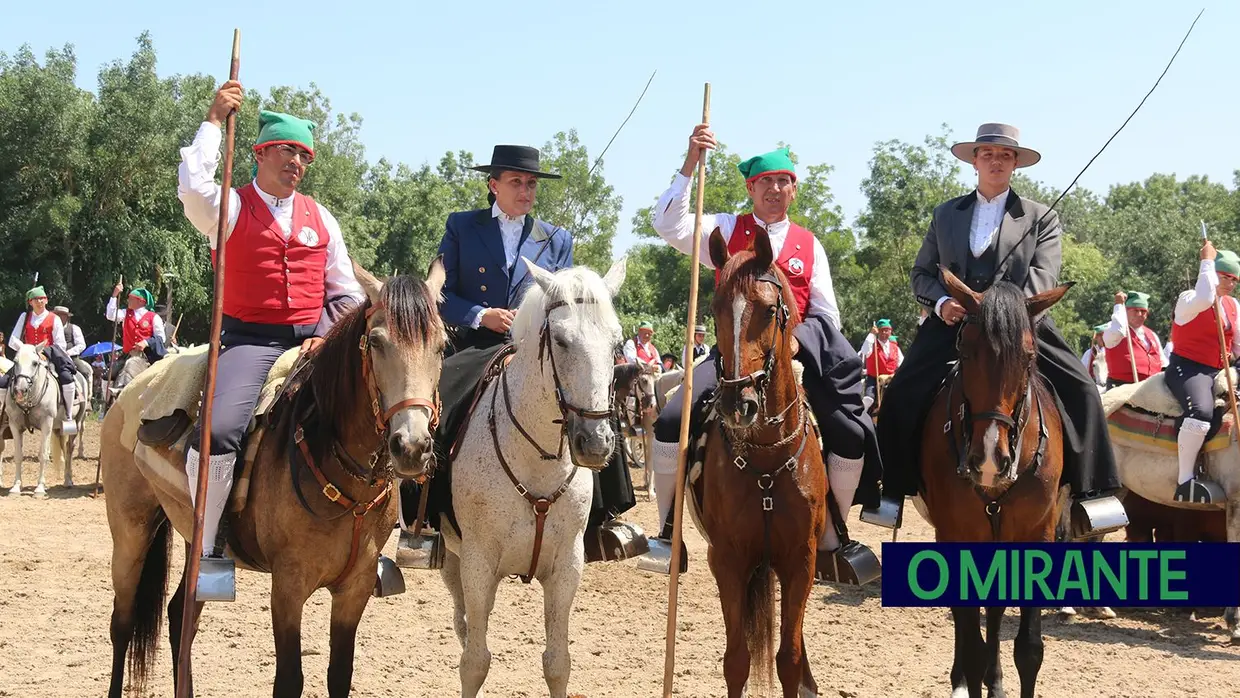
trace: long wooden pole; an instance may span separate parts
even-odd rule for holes
[[[103,411],[106,412],[110,405],[111,391],[114,380],[115,346],[120,322],[121,304],[120,297],[118,294],[117,299],[117,307],[114,315],[112,336],[110,344],[111,348],[108,353],[109,359],[107,363],[106,381],[104,394]],[[117,285],[122,287],[123,294],[123,273],[119,278]]]
[[[1221,296],[1216,293],[1214,305],[1217,331],[1220,350],[1220,356],[1228,388],[1228,397],[1233,419],[1233,435],[1240,426],[1240,409],[1237,405],[1236,395],[1231,372],[1231,366],[1227,360],[1228,352],[1223,322],[1223,310],[1221,302]],[[1201,226],[1203,242],[1208,241],[1207,230],[1203,220]]]
[[[228,222],[236,122],[236,110],[232,110],[227,117],[219,215],[216,233],[213,305],[208,360],[200,419],[202,435],[210,433],[221,334],[227,226]],[[200,445],[200,460],[196,488],[193,535],[186,562],[184,599],[178,665],[176,694],[178,698],[192,698],[191,679],[192,675],[191,658],[199,608],[196,598],[198,577],[203,546],[202,531],[204,521],[210,452],[209,443]],[[234,29],[229,80],[237,81],[239,72],[240,29]]]
[[[681,393],[683,397],[679,441],[678,464],[673,507],[673,529],[667,622],[665,642],[665,663],[663,687],[663,698],[671,698],[674,678],[674,660],[676,637],[676,623],[679,579],[683,538],[682,531],[682,514],[689,445],[693,367],[687,366],[682,378]],[[695,217],[691,253],[691,271],[689,295],[688,316],[685,333],[686,346],[692,346],[697,310],[705,180],[706,150],[701,148],[698,163]],[[705,83],[704,90],[702,123],[709,124],[711,83]]]

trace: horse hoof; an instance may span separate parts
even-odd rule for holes
[[[1076,620],[1077,612],[1074,607],[1062,607],[1058,612],[1060,619],[1067,623]]]
[[[15,485],[7,492],[11,495],[21,495],[21,489],[20,485]]]
[[[39,486],[33,491],[33,495],[38,498],[46,497],[46,490],[43,486]]]
[[[1115,611],[1109,607],[1102,607],[1097,609],[1098,616],[1105,619],[1113,619],[1117,617],[1117,615]]]

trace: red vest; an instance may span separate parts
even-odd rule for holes
[[[815,238],[811,232],[790,221],[789,229],[776,264],[787,277],[800,317],[804,318],[807,314],[813,270]],[[728,243],[728,251],[732,255],[752,248],[752,234],[760,228],[752,214],[747,213],[737,217],[733,233]],[[716,283],[718,283],[720,272],[716,269]]]
[[[46,313],[41,323],[37,326],[33,324],[33,313],[27,312],[26,322],[23,327],[22,336],[20,339],[23,343],[32,344],[44,343],[50,347],[53,343],[54,314],[50,312]]]
[[[644,345],[636,338],[633,339],[636,350],[636,355],[640,363],[659,363],[659,358],[658,353],[653,344]]]
[[[1130,354],[1127,340],[1121,340],[1118,345],[1106,349],[1105,356],[1108,369],[1108,377],[1130,383],[1140,381],[1162,371],[1162,358],[1153,332],[1146,326],[1139,329],[1146,337],[1150,345],[1148,348],[1141,343],[1137,336],[1136,331],[1130,328],[1131,344],[1138,376],[1135,381],[1132,374],[1132,364],[1129,359]]]
[[[291,232],[287,241],[267,205],[251,184],[239,189],[241,204],[236,226],[228,238],[223,313],[244,322],[278,325],[310,325],[319,322],[325,299],[325,273],[329,235],[314,200],[299,193],[294,193]]]
[[[1223,360],[1220,354],[1215,306],[1210,309],[1200,313],[1185,325],[1172,323],[1171,340],[1173,344],[1173,353],[1187,359],[1218,369],[1223,369]],[[1229,297],[1223,302],[1225,319],[1224,334],[1227,347],[1231,347],[1236,330],[1237,314],[1237,300]]]
[[[888,339],[890,355],[884,356],[879,343],[876,339],[870,356],[865,361],[867,376],[876,378],[880,375],[893,375],[897,368],[897,351],[898,345],[894,339]],[[879,373],[875,373],[876,360]]]
[[[139,321],[135,319],[135,313],[131,311],[126,312],[123,322],[122,341],[122,350],[127,354],[133,350],[137,343],[151,338],[154,334],[154,313],[148,310]]]

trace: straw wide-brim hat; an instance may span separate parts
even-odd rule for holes
[[[1040,161],[1041,155],[1037,151],[1019,145],[1020,132],[1016,127],[999,123],[987,123],[979,126],[975,140],[957,143],[951,147],[952,154],[960,160],[973,163],[975,150],[984,145],[1000,146],[1014,150],[1017,154],[1016,168],[1030,167]]]

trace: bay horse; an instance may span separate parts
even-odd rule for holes
[[[1053,395],[1036,370],[1036,329],[1043,313],[1060,300],[1072,284],[1062,285],[1027,298],[1020,288],[1001,280],[979,295],[941,266],[945,289],[968,313],[957,335],[958,360],[932,404],[922,432],[921,496],[938,542],[1054,542],[1062,504],[1059,495],[1063,458],[1062,421]],[[999,633],[1006,607],[987,607],[985,641],[980,632],[980,608],[952,608],[955,631],[955,654],[950,676],[954,695],[980,698],[983,680],[992,695],[1003,696]],[[1040,608],[1022,607],[1013,651],[1022,696],[1032,697],[1043,657]]]
[[[712,309],[719,337],[719,381],[707,421],[703,472],[694,485],[702,503],[699,516],[708,544],[708,564],[717,585],[725,623],[726,641],[723,668],[729,698],[741,697],[753,670],[770,689],[773,659],[785,698],[818,695],[804,644],[802,625],[814,581],[818,541],[826,530],[828,485],[823,455],[808,403],[793,370],[792,329],[801,321],[787,278],[776,265],[766,231],[755,232],[752,249],[731,254],[717,228],[709,239],[710,259],[719,273]],[[780,580],[780,649],[774,654],[774,591],[772,574]]]
[[[447,552],[440,574],[453,599],[455,631],[462,649],[459,668],[462,698],[473,698],[480,693],[492,662],[487,640],[489,618],[501,580],[516,574],[526,583],[536,578],[543,588],[545,647],[542,657],[543,673],[551,698],[566,698],[571,668],[569,620],[585,561],[584,538],[594,490],[591,472],[605,469],[617,444],[612,425],[616,355],[620,352],[621,325],[611,302],[623,282],[627,262],[621,258],[603,278],[586,267],[574,267],[551,273],[522,258],[535,283],[530,286],[517,310],[512,327],[511,358],[481,392],[451,464],[451,487],[455,524],[445,512],[439,522]]]
[[[445,277],[441,261],[434,261],[424,282],[406,276],[380,282],[353,264],[368,299],[345,314],[289,380],[297,382],[274,407],[254,457],[246,505],[240,512],[228,511],[223,524],[230,529],[228,551],[242,568],[271,573],[270,601],[276,658],[274,696],[300,696],[303,688],[301,626],[303,604],[316,589],[327,587],[332,595],[328,696],[346,697],[351,689],[356,630],[375,586],[379,553],[391,534],[398,513],[392,492],[394,478],[425,479],[431,462],[431,438],[438,416],[438,382],[446,333],[436,307]],[[132,681],[140,694],[157,649],[173,528],[188,541],[194,525],[184,466],[184,448],[190,429],[174,445],[125,447],[124,432],[132,445],[139,419],[125,402],[139,398],[150,371],[136,377],[104,418],[101,453],[108,519],[114,546],[112,561],[114,604],[111,622],[113,665],[109,697],[122,697],[127,650]],[[168,607],[174,677],[176,673],[186,585],[184,575]]]

